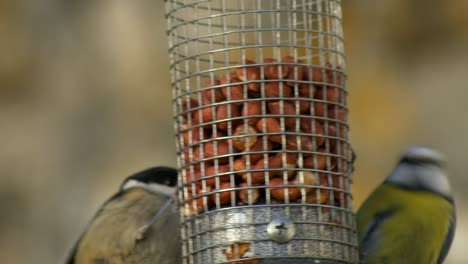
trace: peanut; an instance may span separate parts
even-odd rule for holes
[[[266,65],[265,64],[264,69],[265,77],[268,79],[281,79],[287,76],[288,74],[288,69],[287,65],[275,63],[276,62],[278,62],[274,59],[265,59],[264,62]],[[281,69],[281,73],[280,75],[280,71]]]
[[[269,183],[271,196],[276,199],[278,200],[285,201],[287,197],[290,201],[297,199],[300,196],[301,192],[300,193],[300,188],[296,187],[288,187],[288,185],[294,185],[294,183],[292,182],[285,182],[283,179],[279,178],[272,178]],[[273,187],[279,185],[287,185],[283,187]]]
[[[309,171],[299,171],[296,177],[293,182],[296,185],[312,185],[310,186],[316,185],[316,177],[314,173]],[[304,187],[304,188],[307,194],[308,193],[314,189],[313,187]]]
[[[271,117],[268,117],[260,119],[256,126],[258,130],[264,133],[266,133],[268,138],[272,141],[277,143],[281,143],[282,142],[280,132],[281,134],[281,127],[279,121],[275,118]]]
[[[239,101],[244,99],[244,90],[241,84],[235,84],[240,82],[240,80],[236,77],[235,73],[231,73],[229,81],[227,76],[222,76],[220,80],[220,84],[224,85],[227,84],[232,84],[230,85],[222,88],[221,90],[223,94],[227,101],[234,101],[233,104],[241,105],[243,101]]]
[[[206,85],[205,86],[206,88],[201,91],[204,102],[209,103],[213,103],[223,101],[225,98],[223,94],[219,88],[213,88],[213,86],[216,86],[221,84],[219,80],[215,80],[211,81],[208,81]]]
[[[304,167],[307,168],[315,169],[319,170],[323,170],[327,168],[327,158],[329,157],[324,154],[312,154],[314,155],[305,158],[304,161]],[[317,151],[321,152],[324,152],[325,150],[322,148]]]
[[[299,107],[299,112],[302,114],[306,114],[310,113],[311,105],[309,101],[307,100],[297,100]]]
[[[345,122],[345,118],[346,114],[345,109],[341,107],[330,107],[327,109],[328,115],[328,117],[332,119],[335,119],[340,121]]]
[[[296,115],[295,107],[292,103],[285,101],[281,101],[283,102],[269,102],[268,104],[268,108],[271,113],[277,115],[287,115],[292,116]],[[286,126],[290,128],[294,128],[296,123],[296,118],[294,117],[284,117],[284,121]]]
[[[260,67],[258,66],[247,66],[247,65],[251,64],[255,64],[255,62],[250,60],[246,60],[244,64],[245,66],[237,68],[236,71],[237,78],[243,81],[254,81],[247,84],[248,90],[254,92],[258,92],[260,89],[260,83],[255,81],[262,79],[261,76],[260,71]]]
[[[273,82],[269,82],[265,83],[265,97],[268,98],[280,98],[291,97],[293,94],[291,87],[290,87],[286,85],[282,82],[275,81]]]
[[[299,202],[334,205],[344,207],[348,207],[347,180],[342,174],[348,170],[346,146],[343,140],[347,134],[346,119],[347,109],[341,103],[345,95],[343,88],[344,76],[339,67],[333,68],[329,63],[323,67],[306,66],[301,62],[290,56],[286,56],[279,62],[273,59],[264,59],[263,76],[260,66],[256,66],[254,61],[246,60],[233,71],[207,83],[198,96],[202,102],[198,102],[195,98],[186,95],[180,99],[182,116],[179,133],[182,149],[183,183],[184,189],[190,191],[182,205],[183,215],[193,216],[222,205],[235,206],[236,201],[242,204],[257,204],[261,199],[263,190],[267,174],[269,179],[267,188],[270,190],[272,203]],[[331,153],[346,157],[337,157],[328,154],[327,148]],[[335,172],[326,174],[320,172],[325,170]],[[298,165],[298,156],[304,157]],[[339,189],[323,189],[328,186]],[[244,263],[243,259],[235,263]],[[327,134],[325,138],[325,124]]]
[[[201,136],[199,127],[191,128],[186,123],[182,125],[183,130],[184,129],[188,129],[187,131],[183,132],[182,131],[182,136],[184,144],[185,145],[190,145],[198,143],[200,140]]]
[[[216,178],[218,178],[220,183],[221,182],[226,182],[230,180],[230,175],[225,173],[229,172],[230,168],[228,164],[224,164],[226,165],[219,165],[218,167],[218,171],[216,171],[216,167],[214,166],[209,166],[205,168],[205,176],[202,176],[202,174],[201,170],[195,171],[194,176],[194,178],[201,181],[198,182],[202,183],[203,179],[204,180],[207,186],[214,187],[216,183]],[[221,175],[218,174],[223,174]]]
[[[245,174],[243,177],[244,182],[248,182],[248,178],[251,177],[251,183],[254,184],[260,184],[265,182],[266,172],[265,168],[266,169],[268,169],[269,176],[270,178],[277,175],[281,174],[281,170],[278,170],[283,167],[282,166],[282,161],[280,156],[272,156],[267,158],[267,167],[265,167],[265,159],[260,160],[254,165],[253,170],[261,170]],[[269,170],[272,169],[274,170]]]
[[[187,196],[187,202],[183,205],[181,209],[184,216],[191,217],[208,210],[211,205],[210,200],[207,196],[201,196],[197,198],[193,198],[193,197],[190,193],[188,198]],[[211,192],[211,188],[207,186],[206,190],[198,190],[196,194],[197,195],[202,195],[208,192]],[[206,203],[206,208],[205,206]]]
[[[232,191],[226,190],[232,188],[236,186],[232,186],[230,182],[221,182],[219,188],[216,193],[214,193],[210,195],[210,198],[213,204],[217,204],[217,200],[219,195],[219,205],[224,205],[231,204],[231,197]],[[235,194],[234,197],[235,199]]]
[[[204,158],[207,159],[213,158],[217,158],[219,163],[221,164],[229,162],[229,157],[219,157],[225,155],[230,154],[229,150],[229,146],[227,140],[217,140],[217,146],[215,146],[215,141],[211,141],[204,143]],[[216,152],[215,150],[217,150],[217,154]]]
[[[266,147],[265,145],[263,137],[262,137],[257,140],[255,144],[250,147],[250,149],[248,148],[245,149],[246,152],[267,152],[271,150],[273,146],[271,142],[271,141],[266,140]],[[254,164],[264,157],[264,153],[254,153],[250,154],[244,154],[245,159],[245,163],[247,159],[247,156],[249,156],[251,165],[252,164]]]
[[[325,100],[329,102],[341,102],[341,93],[340,88],[330,87],[323,87],[325,88],[318,89],[315,96],[316,99]]]
[[[323,80],[323,78],[322,69],[317,67],[304,67],[303,69],[304,79],[307,80],[317,82],[322,82]]]
[[[286,149],[289,150],[295,150],[314,151],[317,147],[314,140],[312,142],[312,137],[308,136],[300,135],[295,135],[289,134],[287,135],[286,136]],[[297,141],[298,139],[300,143],[300,149]],[[308,153],[304,153],[305,156]]]
[[[193,109],[198,107],[199,105],[197,100],[191,97],[184,97],[181,101],[181,107],[182,105],[181,111],[185,118],[187,119],[187,115],[191,115],[193,119],[194,110]]]
[[[245,204],[249,204],[249,205],[257,203],[260,197],[260,190],[257,188],[247,188],[245,189],[240,189],[238,192],[239,199]],[[240,188],[250,187],[246,182],[244,182],[239,185]],[[250,200],[249,201],[249,196],[252,199]]]
[[[252,126],[248,125],[238,125],[234,131],[233,138],[231,139],[233,147],[240,151],[244,151],[254,145],[257,141],[257,131]]]
[[[213,116],[217,113],[213,113],[213,110],[215,110],[215,108],[211,106],[209,106],[200,109],[194,113],[193,122],[195,124],[203,124],[208,123],[213,121]],[[202,126],[205,128],[209,128],[211,125],[211,124],[207,124]]]
[[[315,94],[316,90],[315,86],[311,83],[301,83],[300,85],[299,83],[298,92],[299,96],[306,98],[313,98]]]
[[[320,187],[328,187],[328,183],[327,178],[322,176],[322,174],[319,174],[319,186],[313,189],[314,191],[308,193],[307,197],[306,198],[306,203],[313,204],[325,204],[328,202],[329,198],[330,190],[322,188]],[[317,196],[318,194],[319,198],[317,200]]]
[[[262,108],[261,101],[248,101],[243,105],[241,116],[246,117],[250,117],[250,118],[247,119],[248,124],[251,125],[255,125],[258,121],[261,118],[259,117],[251,117],[249,116],[253,116],[260,115],[262,112]]]
[[[322,145],[325,143],[324,130],[323,126],[316,120],[311,118],[301,118],[300,121],[300,129],[306,133],[314,134],[314,142],[317,147]]]
[[[230,104],[224,104],[217,107],[216,118],[217,121],[225,120],[229,120],[231,121],[226,121],[218,123],[217,122],[217,127],[222,130],[227,130],[229,123],[231,123],[231,126],[234,127],[238,125],[243,120],[237,119],[232,120],[232,118],[235,118],[240,116],[239,106],[238,105]]]

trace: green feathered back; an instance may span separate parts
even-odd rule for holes
[[[410,264],[437,264],[446,239],[450,234],[455,222],[455,215],[453,205],[447,200],[440,196],[430,192],[404,189],[394,185],[384,183],[373,192],[360,208],[357,215],[358,238],[361,246],[360,250],[362,263],[374,263],[383,264],[387,263]]]

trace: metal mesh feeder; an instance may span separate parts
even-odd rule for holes
[[[357,246],[354,217],[351,206],[351,154],[348,136],[347,113],[341,11],[341,2],[337,0],[215,0],[208,1],[166,0],[171,65],[172,85],[174,96],[174,114],[179,168],[183,255],[184,263],[236,263],[240,264],[273,263],[357,263]]]

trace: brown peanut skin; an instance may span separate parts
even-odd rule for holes
[[[273,144],[269,141],[267,139],[266,143],[266,147],[265,149],[263,137],[257,140],[256,143],[249,148],[245,149],[245,151],[256,152],[264,151],[265,152],[269,151],[273,148]],[[244,154],[245,160],[247,160],[247,156],[249,156],[251,165],[252,164],[254,164],[264,157],[264,153],[259,153],[255,154]]]
[[[307,157],[304,160],[304,167],[306,168],[310,168],[315,169],[322,170],[326,169],[327,165],[327,156],[318,154],[314,154],[314,155]],[[315,160],[316,158],[316,162],[315,164]]]
[[[261,101],[247,101],[243,106],[241,116],[245,117],[259,115],[262,113],[262,105]],[[248,124],[251,125],[255,125],[258,121],[261,118],[259,117],[251,117],[247,119]]]
[[[253,127],[249,125],[239,125],[239,126],[235,128],[233,136],[236,136],[230,139],[235,149],[239,150],[240,151],[244,151],[252,146],[256,143],[258,139],[257,132],[254,127]],[[247,135],[245,136],[242,135]]]
[[[288,180],[292,180],[296,175],[296,171],[295,169],[297,166],[298,154],[296,153],[286,153],[286,164],[283,163],[284,166],[282,167],[286,168],[287,176],[288,176]],[[278,153],[277,155],[279,155],[282,159],[282,153]]]
[[[293,64],[291,63],[296,63],[301,62],[296,60],[293,56],[284,56],[281,61],[290,63],[292,64],[287,65],[288,69],[288,74],[285,79],[287,79],[286,84],[289,86],[294,86],[296,80],[303,80],[304,78],[304,66]],[[297,73],[294,72],[298,71],[297,72]]]
[[[213,115],[213,110],[216,108],[212,106],[208,106],[210,107],[205,107],[200,109],[197,111],[195,111],[194,116],[192,122],[194,124],[201,124],[208,123],[213,121],[213,116],[216,115],[216,110],[214,114]],[[207,124],[202,126],[205,128],[210,128],[211,126],[211,124]]]
[[[317,90],[315,97],[316,99],[325,100],[328,102],[332,102],[337,103],[341,102],[341,93],[342,93],[340,88],[338,88],[327,86],[328,87],[321,88]]]
[[[230,182],[221,182],[218,190],[221,192],[218,192],[219,196],[219,203],[220,205],[224,205],[231,204],[231,192],[233,191],[221,191],[227,189],[233,188],[236,186],[232,186]],[[210,199],[213,204],[216,204],[217,202],[217,195],[216,193],[212,193],[214,194],[210,195]]]
[[[260,119],[256,126],[258,130],[264,133],[281,133],[281,127],[279,121],[275,118],[271,117],[268,117]],[[268,139],[272,141],[277,143],[281,143],[282,142],[280,134],[274,135],[269,135],[271,134],[267,135]]]
[[[319,102],[315,102],[314,105],[314,116],[323,117],[325,116],[325,107],[324,103]]]
[[[234,171],[237,175],[242,176],[246,174],[245,169],[246,171],[246,163],[244,155],[243,157],[239,158],[235,160],[234,159],[233,167]]]
[[[238,105],[230,104],[224,104],[217,107],[216,120],[224,120],[228,118],[235,118],[240,116],[240,110]],[[231,127],[235,127],[240,124],[243,121],[239,119],[234,119],[234,120],[217,123],[217,128],[221,129],[222,130],[227,130],[229,122],[231,122]],[[230,114],[229,116],[229,112],[230,110]]]
[[[306,133],[317,134],[321,134],[322,136],[324,132],[323,127],[320,123],[320,122],[315,119],[311,118],[304,117],[300,118],[300,129]]]
[[[226,173],[230,171],[229,163],[224,165],[219,165],[218,168],[218,172],[216,172],[216,168],[212,165],[205,168],[205,175],[203,178],[201,170],[199,170],[195,171],[193,176],[191,176],[193,179],[198,180],[198,185],[202,185],[202,181],[205,180],[206,185],[212,187],[214,187],[216,183],[216,178],[219,178],[220,183],[221,182],[227,182],[231,179],[229,174],[219,175],[220,174]],[[187,173],[187,179],[189,179],[188,175],[191,173]],[[214,175],[218,175],[217,177],[213,177],[211,176],[216,176]]]
[[[265,97],[268,98],[287,98],[292,97],[293,93],[293,92],[292,88],[281,82],[275,81],[271,81],[273,82],[268,82],[264,84],[265,90]]]
[[[292,116],[296,115],[295,106],[291,103],[287,101],[283,101],[281,102],[269,102],[268,105],[269,112],[276,115],[288,115]],[[289,128],[294,128],[296,124],[296,118],[294,117],[284,117],[284,121],[286,126]]]
[[[199,105],[197,100],[193,98],[189,97],[191,98],[184,97],[181,101],[181,107],[182,105],[181,111],[186,114],[184,114],[185,119],[188,119],[189,114],[193,120],[193,117],[195,112],[193,109],[198,107]]]
[[[255,171],[257,172],[252,172],[250,173],[251,177],[251,183],[254,184],[260,184],[265,182],[266,172],[267,171]],[[272,157],[268,157],[268,161],[267,166],[268,169],[279,169],[283,167],[282,164],[282,160],[280,156],[270,156]],[[253,169],[256,170],[261,170],[265,169],[264,159],[261,159],[254,165]],[[269,176],[270,178],[283,173],[282,172],[281,170],[271,170],[273,171],[269,171]],[[249,173],[242,176],[244,177],[243,178],[244,182],[248,182]]]
[[[341,67],[339,66],[336,67],[336,69],[333,69],[333,67],[330,63],[326,63],[327,69],[325,70],[325,74],[327,83],[335,85],[341,87],[343,87],[344,81],[344,77],[343,73],[339,72],[341,71]],[[336,79],[335,77],[336,75]]]
[[[204,143],[204,158],[206,159],[229,154],[229,146],[227,140],[218,140],[217,143],[217,148],[215,145],[214,141],[212,141]],[[217,159],[219,163],[222,164],[229,162],[229,157],[221,157]],[[212,163],[214,161],[210,160],[212,161],[207,161]],[[216,154],[215,149],[217,149],[217,153]]]
[[[265,65],[264,68],[265,77],[268,79],[281,79],[287,76],[288,76],[288,69],[287,65],[282,65],[278,64],[276,60],[274,59],[269,58],[264,60]],[[281,70],[281,76],[280,73],[280,68]]]
[[[286,85],[291,86],[289,87],[294,87],[294,86],[297,80],[298,81],[304,80],[304,75],[303,66],[299,65],[290,65],[288,72],[288,76],[286,76]],[[295,72],[297,69],[297,77],[295,77]]]
[[[195,144],[199,142],[201,137],[200,128],[198,127],[190,128],[190,126],[186,123],[185,123],[181,126],[183,130],[184,129],[188,129],[187,131],[183,132],[181,132],[184,145],[188,145]],[[206,136],[206,134],[203,135]]]
[[[231,205],[233,191],[222,191],[230,188],[247,187],[265,183],[266,174],[269,174],[269,188],[273,203],[284,203],[286,196],[292,201],[302,202],[305,198],[307,203],[348,206],[348,196],[345,192],[348,183],[345,176],[321,174],[316,178],[318,172],[304,171],[310,173],[317,182],[309,185],[332,186],[344,190],[327,190],[316,187],[306,187],[306,196],[301,198],[301,187],[296,187],[298,174],[297,153],[282,152],[272,155],[271,150],[304,150],[301,166],[305,169],[330,170],[341,173],[346,170],[347,164],[344,159],[326,155],[324,121],[327,125],[328,135],[342,138],[346,137],[346,109],[340,104],[345,95],[343,89],[344,76],[338,67],[334,68],[329,63],[322,68],[305,65],[291,56],[286,56],[281,61],[289,64],[282,64],[273,59],[265,59],[263,66],[253,66],[254,61],[246,60],[243,64],[227,75],[206,84],[205,89],[200,90],[202,102],[187,96],[183,98],[181,106],[185,118],[183,127],[191,129],[180,134],[183,145],[192,145],[193,157],[184,156],[185,163],[195,167],[192,173],[186,168],[186,183],[193,183],[183,187],[195,191],[188,196],[202,194],[201,185],[206,187],[206,192],[210,192],[218,184],[219,193],[197,198],[195,202],[183,205],[184,214],[195,215],[213,207],[217,196],[219,205]],[[258,203],[263,189],[235,189],[236,201],[248,204],[249,193],[253,199],[250,204]],[[218,171],[214,166],[215,150],[213,140],[199,145],[201,139],[201,131],[204,139],[214,138],[217,143],[217,156],[233,154],[228,150],[243,152],[236,156],[218,158]],[[337,139],[331,138],[326,145],[330,152],[345,156],[343,144]],[[284,131],[310,133],[314,136],[284,135],[285,141],[282,147]],[[246,137],[222,139],[235,134],[239,135],[252,134],[247,144]],[[250,163],[249,169],[256,170],[268,169],[268,171],[246,172],[247,159]],[[234,178],[233,172],[237,175],[236,186],[230,185]],[[259,117],[263,115],[286,115],[282,117]],[[204,199],[210,208],[204,208],[203,203]],[[205,176],[201,177],[201,168],[204,168]],[[231,120],[236,117],[245,117],[241,120]],[[297,138],[300,142],[302,149],[298,149]],[[314,83],[300,83],[296,81],[310,81]],[[333,201],[329,201],[332,191],[334,196]],[[203,163],[200,148],[204,151]],[[233,161],[233,171],[228,161]],[[267,134],[258,136],[257,131]],[[267,159],[267,169],[263,159]],[[201,106],[201,110],[192,110]],[[190,128],[200,124],[204,126]],[[324,118],[330,118],[326,123]],[[262,96],[261,100],[254,100]],[[257,154],[248,152],[261,152]],[[243,182],[238,182],[242,178]]]
[[[326,189],[323,189],[319,187],[308,193],[306,199],[306,203],[313,204],[327,204],[329,200],[330,190]],[[327,178],[322,175],[324,174],[319,174],[319,185],[322,187],[327,187],[329,186]],[[319,199],[317,199],[317,190],[319,193]]]
[[[243,67],[237,68],[235,72],[238,79],[242,81],[252,81],[261,80],[260,66],[247,66],[250,64],[255,64],[255,61],[250,60],[246,60],[244,64],[246,65]],[[260,88],[260,83],[258,82],[251,82],[247,84],[248,90],[254,92],[259,92]]]
[[[234,72],[230,73],[230,79],[226,76],[225,75],[221,77],[220,82],[221,85],[229,84],[231,85],[221,88],[222,93],[226,100],[232,101],[243,100],[244,98],[244,89],[241,84],[237,84],[242,81],[240,80],[239,80]],[[237,102],[232,102],[233,104],[242,105],[243,101],[239,101]]]
[[[345,138],[346,136],[346,126],[342,124],[338,124],[336,125],[329,125],[328,132],[330,136]],[[338,132],[337,125],[340,129]]]
[[[333,190],[334,199],[336,205],[341,207],[346,208],[348,207],[347,198],[347,194],[343,192],[348,189],[348,183],[345,177],[341,175],[333,175],[332,177],[333,185],[336,189],[337,188],[341,190]]]
[[[309,98],[314,98],[315,93],[317,89],[316,89],[314,85],[310,83],[300,83],[298,89],[298,93],[300,97]]]
[[[243,202],[245,204],[253,204],[257,203],[259,199],[260,195],[260,190],[257,188],[251,188],[249,189],[242,189],[238,190],[238,194],[239,200]],[[248,183],[244,182],[242,183],[240,183],[239,187],[242,188],[249,187]],[[249,200],[249,195],[251,196],[252,200],[252,202],[250,203]]]
[[[203,101],[207,103],[213,103],[223,101],[225,98],[223,94],[219,88],[209,88],[215,86],[220,85],[221,82],[218,80],[214,80],[212,81],[208,81],[206,85],[204,86],[207,88],[201,91],[203,99],[205,99]]]
[[[316,149],[316,145],[311,136],[297,135],[286,135],[286,144],[287,150],[296,150],[313,151]],[[297,141],[298,137],[301,144],[300,149]],[[311,155],[306,153],[305,153],[302,155]]]
[[[340,107],[328,107],[327,112],[329,118],[338,120],[344,122],[345,122],[345,120],[346,112],[344,108]]]
[[[285,201],[286,199],[286,192],[287,192],[289,200],[291,201],[296,199],[301,195],[300,188],[296,187],[278,187],[274,188],[274,186],[281,185],[295,185],[291,182],[285,182],[283,179],[279,178],[272,178],[269,183],[271,196],[276,199],[281,201]]]
[[[311,103],[309,101],[305,100],[297,100],[299,106],[299,110],[300,114],[309,114],[311,110]]]
[[[195,204],[193,200],[193,194],[191,193],[190,192],[187,198],[187,203],[185,203],[182,207],[182,211],[185,216],[193,216],[203,212],[207,209],[211,207],[211,200],[206,196],[201,196],[197,198],[195,198]],[[211,192],[211,187],[207,186],[205,191],[200,187],[196,189],[196,195],[202,195],[207,192]],[[206,199],[207,208],[205,208],[204,203],[204,199]]]
[[[307,80],[317,82],[321,82],[323,81],[323,77],[322,70],[321,68],[309,66],[310,67],[304,67],[303,69],[304,79]]]
[[[300,129],[306,133],[314,134],[314,143],[317,147],[321,146],[325,143],[324,130],[323,126],[316,120],[311,118],[301,118],[300,121]]]

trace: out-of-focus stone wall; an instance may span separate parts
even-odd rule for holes
[[[18,0],[0,2],[0,258],[2,263],[58,263],[101,203],[117,189],[122,179],[129,174],[155,164],[176,165],[172,118],[171,96],[164,14],[164,1],[100,1]],[[465,84],[468,55],[465,50],[468,43],[468,2],[452,0],[447,1],[427,0],[408,1],[402,0],[356,0],[343,2],[344,10],[351,130],[351,140],[359,156],[353,186],[356,207],[387,174],[394,165],[398,154],[406,145],[414,143],[432,145],[447,153],[453,185],[459,212],[458,231],[453,249],[446,263],[453,264],[463,263],[468,257],[464,248],[468,234],[468,215],[466,208],[468,180],[464,175],[467,166],[464,160],[468,155],[468,142],[464,137],[468,132],[468,121],[465,116],[468,91]]]

